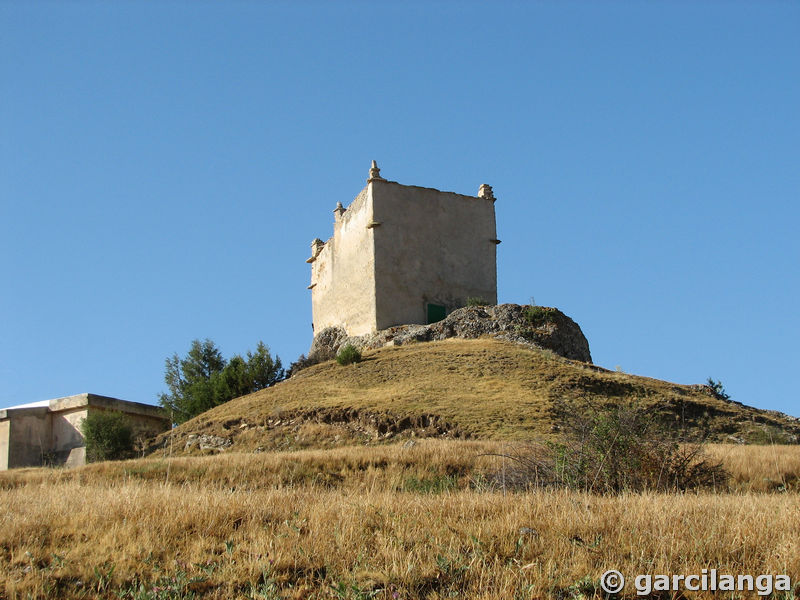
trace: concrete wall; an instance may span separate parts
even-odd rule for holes
[[[374,228],[377,329],[383,329],[394,325],[427,322],[427,303],[444,305],[448,313],[464,305],[469,297],[478,297],[492,304],[497,304],[496,249],[496,226],[493,200],[439,191],[434,189],[403,185],[387,181],[374,181],[372,185],[373,219],[381,224]]]
[[[7,430],[8,438],[6,460],[6,468],[22,467],[42,464],[43,459],[51,452],[51,417],[46,408],[33,408],[29,409],[22,409],[9,414],[3,421],[8,424],[2,428]]]
[[[335,215],[334,236],[328,240],[316,256],[312,253],[311,265],[312,269],[311,280],[312,315],[315,334],[330,326],[343,326],[351,335],[358,335],[374,331],[376,326],[375,274],[373,230],[368,227],[372,221],[371,182],[340,216]]]
[[[88,407],[84,406],[51,413],[52,431],[52,451],[56,457],[58,463],[65,462],[71,451],[76,448],[80,448],[84,446],[84,441],[80,431],[81,423],[86,417],[88,413]]]
[[[9,459],[9,453],[10,421],[8,418],[0,420],[0,470],[7,470],[9,467],[8,463]]]

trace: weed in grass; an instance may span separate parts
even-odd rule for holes
[[[135,582],[118,590],[117,597],[121,600],[191,600],[196,598],[196,593],[191,586],[204,582],[205,578],[198,576],[190,577],[182,568],[171,575],[163,575],[151,583]]]
[[[268,571],[263,571],[258,582],[250,585],[247,591],[248,598],[254,600],[277,600],[281,599],[280,588],[272,576]]]
[[[362,589],[356,582],[346,583],[342,580],[328,586],[338,600],[368,600],[375,597],[383,591],[382,589],[376,589],[372,590]]]
[[[457,489],[458,485],[458,477],[449,475],[434,476],[419,478],[415,476],[411,476],[405,479],[402,487],[403,491],[426,494],[437,494]]]
[[[115,566],[113,563],[106,563],[94,567],[95,589],[98,593],[106,592],[109,590],[113,581],[113,577]]]

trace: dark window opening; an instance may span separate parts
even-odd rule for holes
[[[428,303],[427,306],[427,323],[429,324],[437,322],[445,319],[446,315],[446,310],[445,306],[433,304]]]

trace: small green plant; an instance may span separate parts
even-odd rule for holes
[[[95,588],[97,592],[105,592],[109,590],[113,580],[113,576],[115,568],[115,564],[106,562],[101,566],[94,566],[94,572],[96,583]]]
[[[81,431],[85,441],[87,461],[91,462],[107,460],[116,460],[128,458],[132,455],[134,447],[134,441],[132,429],[125,415],[117,411],[90,411],[81,424]]]
[[[412,476],[405,479],[402,488],[404,491],[424,494],[437,494],[457,489],[458,485],[458,477],[449,475],[436,475],[426,478],[419,478]]]
[[[257,584],[250,584],[249,597],[255,600],[278,600],[281,598],[280,589],[275,581],[265,573],[263,573],[260,580]]]
[[[597,597],[599,594],[599,582],[594,581],[590,576],[586,576],[576,581],[567,588],[567,597],[571,600],[580,600]]]
[[[117,591],[117,598],[128,600],[188,600],[198,597],[192,587],[207,580],[202,576],[191,577],[183,568],[179,568],[174,574],[163,574],[152,582],[136,581]]]
[[[528,306],[525,311],[524,315],[527,322],[534,327],[539,327],[555,321],[555,310],[539,306]]]
[[[341,365],[346,365],[361,362],[362,358],[361,350],[351,344],[347,344],[339,350],[336,356],[337,363]]]
[[[478,297],[471,297],[467,298],[466,305],[468,307],[472,307],[487,306],[491,304],[482,298]]]
[[[373,598],[381,593],[382,589],[368,590],[362,589],[356,581],[349,584],[341,580],[336,582],[336,584],[329,584],[330,589],[337,599],[342,600],[352,599],[355,600],[367,600]]]

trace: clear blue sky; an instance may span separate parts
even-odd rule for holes
[[[347,205],[363,186],[372,158],[390,180],[474,195],[482,182],[494,185],[498,225],[499,300],[559,307],[583,326],[596,364],[684,384],[719,378],[737,401],[798,415],[800,211],[800,4],[793,2],[528,2],[308,3],[228,2],[0,2],[0,407],[87,391],[152,403],[163,386],[164,358],[186,352],[193,338],[212,338],[227,357],[253,348],[261,339],[288,364],[310,345],[309,242],[332,235],[332,210],[338,200]]]

